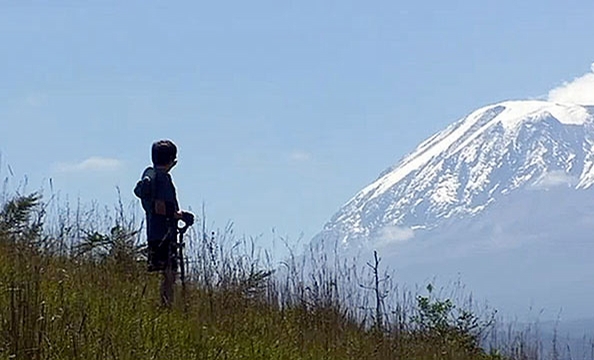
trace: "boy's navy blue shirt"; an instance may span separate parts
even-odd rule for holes
[[[134,191],[136,195],[142,199],[142,205],[146,213],[147,227],[147,243],[161,243],[162,241],[169,240],[175,241],[176,233],[176,224],[175,215],[179,210],[179,206],[176,194],[176,190],[171,177],[169,173],[161,169],[150,167],[143,172],[142,179],[137,185]]]

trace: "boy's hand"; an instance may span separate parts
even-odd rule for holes
[[[182,216],[181,220],[186,224],[184,225],[189,226],[193,225],[195,218],[194,214],[193,214],[190,212],[185,211],[181,211],[182,215]]]

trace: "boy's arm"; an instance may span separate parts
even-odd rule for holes
[[[171,178],[170,175],[167,174],[159,177],[159,181],[157,182],[158,188],[156,192],[157,195],[154,201],[154,213],[158,215],[164,216],[170,219],[181,220],[188,226],[192,225],[194,223],[195,217],[192,213],[186,211],[180,210],[178,201],[177,200],[176,190]]]
[[[155,200],[155,214],[170,217],[172,217],[176,219],[181,219],[183,215],[183,213],[181,210],[177,210],[173,207],[171,202],[168,202],[164,200]]]
[[[181,213],[177,204],[176,193],[175,188],[171,180],[170,176],[165,176],[161,177],[157,183],[158,189],[155,199],[154,204],[154,210],[155,214],[165,216],[171,218],[177,219],[181,218]]]

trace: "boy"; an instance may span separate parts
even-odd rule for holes
[[[153,166],[145,169],[134,190],[135,195],[141,199],[142,206],[146,214],[148,254],[148,272],[163,272],[163,280],[161,286],[161,298],[163,306],[170,307],[173,301],[173,286],[175,282],[175,273],[178,267],[177,244],[177,222],[181,219],[189,226],[195,218],[191,213],[180,210],[176,194],[176,190],[169,172],[177,163],[177,148],[174,143],[169,140],[160,140],[152,144],[152,158]]]

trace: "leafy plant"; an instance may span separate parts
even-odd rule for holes
[[[40,240],[43,226],[43,217],[45,210],[41,205],[41,195],[37,193],[28,195],[15,197],[5,203],[0,212],[0,234],[4,239],[8,239],[13,242],[18,241],[23,241],[30,242]]]
[[[423,337],[435,340],[445,346],[452,346],[459,347],[470,352],[477,353],[481,353],[480,341],[485,331],[489,329],[494,321],[495,312],[486,319],[480,317],[470,310],[457,307],[450,299],[439,299],[434,296],[433,287],[430,283],[427,288],[428,295],[417,295],[417,314],[412,317],[412,322],[416,325],[418,333]]]

